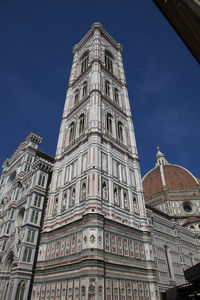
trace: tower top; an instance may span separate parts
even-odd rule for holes
[[[118,50],[122,53],[123,52],[123,48],[121,44],[115,41],[111,36],[103,27],[101,23],[97,22],[94,22],[89,31],[87,33],[80,41],[80,42],[73,47],[73,53],[74,53],[82,47],[88,40],[91,37],[95,30],[98,30],[101,34],[106,39]]]

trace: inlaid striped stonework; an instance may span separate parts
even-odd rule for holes
[[[60,130],[48,201],[37,261],[32,294],[32,299],[120,299],[132,299],[135,292],[134,299],[157,299],[156,273],[153,261],[151,238],[149,233],[142,189],[140,170],[131,112],[122,59],[122,46],[113,39],[104,29],[101,24],[95,23],[86,35],[74,48],[74,56]],[[64,292],[61,296],[64,285]]]

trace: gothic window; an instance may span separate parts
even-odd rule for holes
[[[82,181],[81,186],[81,194],[80,201],[85,201],[86,197],[86,181],[84,181],[86,180]]]
[[[23,257],[23,261],[26,262],[30,262],[31,261],[32,249],[30,248],[25,248]]]
[[[108,51],[105,51],[105,68],[112,73],[113,73],[113,58],[112,54]]]
[[[85,115],[83,114],[81,114],[79,118],[79,135],[84,132],[85,126]]]
[[[39,195],[35,195],[34,201],[33,205],[37,207],[40,207],[41,203],[41,196]]]
[[[35,243],[34,242],[35,236],[35,232],[36,231],[32,230],[29,229],[27,237],[27,242]]]
[[[87,83],[86,80],[83,84],[82,91],[82,97],[85,97],[87,94]]]
[[[112,134],[112,120],[113,118],[111,114],[109,113],[107,114],[106,127],[108,128],[106,128],[109,133]]]
[[[25,281],[24,283],[23,281],[19,283],[17,287],[16,295],[15,300],[23,300],[25,288]]]
[[[42,186],[43,187],[45,183],[45,173],[44,175],[43,173],[39,175],[38,185]]]
[[[0,251],[5,251],[6,245],[6,240],[3,241],[2,250]]]
[[[110,85],[109,81],[106,81],[105,84],[105,92],[108,97],[110,97],[110,88],[111,90]]]
[[[7,226],[6,234],[9,234],[11,224],[9,222]]]
[[[70,126],[69,142],[70,144],[73,140],[74,142],[75,136],[75,124],[73,121]]]
[[[24,172],[28,173],[30,169],[30,165],[29,164],[25,164],[24,167]]]
[[[32,155],[28,154],[27,157],[26,161],[30,163],[32,163],[33,157]]]
[[[87,70],[88,68],[89,59],[89,55],[87,51],[82,57],[81,62],[81,74]]]
[[[14,210],[15,209],[11,208],[10,213],[10,219],[13,219],[14,214]]]
[[[103,198],[104,200],[108,200],[108,183],[105,179],[102,184],[102,190]]]
[[[120,192],[119,187],[115,186],[114,187],[114,204],[118,206],[120,205]]]
[[[117,88],[115,88],[114,91],[114,99],[117,104],[119,104],[119,92]]]
[[[39,212],[35,210],[33,210],[31,215],[31,219],[30,222],[36,224],[37,224]]]
[[[78,102],[79,98],[79,92],[78,88],[75,92],[74,100],[74,104],[76,104]]]
[[[117,127],[117,134],[118,138],[122,143],[123,141],[123,124],[119,121],[118,120]]]
[[[25,208],[23,208],[25,207],[21,208],[17,216],[17,220],[15,221],[17,221],[17,225],[20,226],[22,225],[24,218]]]

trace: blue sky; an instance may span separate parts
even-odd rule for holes
[[[181,165],[189,169],[195,176],[200,177],[199,158],[200,141],[199,136],[200,120],[199,116],[200,106],[200,86],[199,82],[200,76],[199,65],[152,1],[147,0],[139,1],[123,0],[100,1],[32,0],[0,0],[0,35],[1,39],[0,56],[0,138],[1,142],[0,155],[0,165],[8,157],[12,155],[19,143],[23,141],[30,132],[35,132],[44,138],[40,149],[53,156],[55,152],[59,129],[72,60],[72,48],[86,33],[94,22],[101,22],[104,27],[124,48],[123,58],[131,105],[132,110],[142,174],[143,175],[155,165],[156,146],[160,145],[161,151],[165,153],[169,162]]]

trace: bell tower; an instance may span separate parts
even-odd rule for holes
[[[138,156],[125,76],[122,59],[122,46],[113,39],[99,23],[94,23],[89,31],[73,49],[74,55],[61,124],[48,201],[36,268],[35,278],[32,293],[32,299],[49,299],[53,297],[60,299],[157,299],[156,291],[156,278],[153,262],[151,239],[147,224]]]

